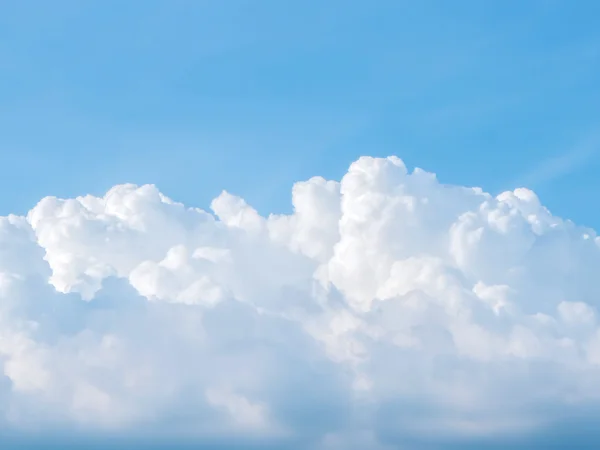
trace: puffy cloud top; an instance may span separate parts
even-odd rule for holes
[[[339,183],[316,177],[292,187],[293,214],[262,217],[242,199],[225,192],[211,203],[212,213],[175,203],[152,186],[114,186],[104,197],[45,198],[24,217],[0,217],[0,410],[3,429],[26,431],[63,430],[104,435],[149,434],[183,437],[202,443],[243,437],[244,442],[324,449],[413,447],[487,442],[547,435],[570,417],[592,418],[600,399],[600,332],[597,315],[600,291],[600,239],[590,230],[553,216],[530,190],[520,189],[494,197],[476,188],[440,184],[434,175],[419,169],[409,172],[400,158],[359,158]]]

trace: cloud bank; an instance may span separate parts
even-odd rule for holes
[[[477,188],[443,185],[432,174],[419,169],[409,172],[400,158],[362,158],[352,164],[340,183],[316,177],[292,187],[294,214],[262,217],[242,199],[224,192],[212,202],[210,212],[176,203],[151,186],[117,185],[102,197],[44,198],[25,216],[0,217],[0,429],[11,435],[110,436],[121,439],[162,439],[253,448],[361,449],[444,448],[512,443],[558,442],[566,436],[596,439],[586,427],[596,417],[600,399],[600,331],[597,314],[600,297],[600,239],[591,231],[552,215],[530,190],[520,189],[494,197]]]

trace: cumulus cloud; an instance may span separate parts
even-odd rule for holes
[[[155,186],[117,185],[102,197],[44,198],[25,217],[11,216],[0,218],[0,426],[16,432],[76,432],[97,436],[155,436],[184,438],[192,442],[242,442],[246,445],[328,449],[364,448],[381,449],[492,442],[549,435],[570,418],[590,419],[600,402],[600,332],[597,309],[600,298],[600,240],[593,231],[552,215],[530,190],[520,189],[494,197],[477,188],[441,184],[433,174],[417,169],[410,172],[399,158],[360,158],[339,182],[316,177],[296,184],[292,189],[293,214],[263,217],[242,199],[225,192],[211,203],[211,212],[185,206],[164,196]]]

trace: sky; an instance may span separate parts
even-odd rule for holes
[[[589,1],[406,1],[144,0],[0,1],[0,265],[0,447],[5,448],[190,448],[270,448],[300,450],[383,450],[599,448],[600,348],[600,214],[597,204],[600,163],[600,3]]]
[[[205,207],[223,188],[249,199],[261,212],[290,211],[289,189],[295,181],[317,175],[338,179],[358,156],[400,156],[410,167],[421,167],[438,174],[443,182],[479,186],[492,193],[523,186],[534,189],[552,211],[586,225],[600,226],[597,209],[585,207],[596,198],[600,117],[599,101],[600,37],[596,19],[600,6],[594,1],[493,1],[327,1],[282,2],[274,0],[182,1],[2,1],[0,19],[0,188],[11,193],[0,198],[0,213],[25,212],[45,195],[70,196],[105,193],[115,183],[156,183],[164,192],[188,204]]]

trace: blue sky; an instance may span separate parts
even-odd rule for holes
[[[307,324],[328,324],[319,292],[313,290],[315,277],[325,265],[332,291],[327,307],[345,321],[364,285],[368,302],[390,288],[390,299],[417,291],[443,305],[448,295],[430,290],[451,280],[457,291],[502,304],[505,286],[524,311],[551,312],[558,329],[529,331],[530,316],[510,316],[507,323],[523,333],[497,342],[516,342],[511,365],[504,366],[505,353],[488,364],[468,360],[469,345],[488,342],[475,333],[457,341],[462,347],[441,363],[442,380],[471,388],[490,393],[506,416],[486,416],[486,402],[464,424],[497,422],[513,431],[512,413],[546,419],[541,430],[512,446],[571,448],[579,441],[598,442],[596,396],[573,415],[561,400],[546,402],[545,393],[594,393],[600,364],[600,330],[597,326],[599,251],[582,231],[569,229],[545,214],[525,195],[511,197],[468,220],[463,218],[483,201],[477,194],[441,188],[417,174],[402,186],[429,205],[409,216],[410,198],[368,183],[378,177],[404,179],[399,161],[365,160],[350,178],[349,214],[341,215],[339,188],[314,182],[301,186],[297,204],[304,211],[290,219],[258,219],[229,197],[221,196],[214,230],[201,214],[163,204],[156,190],[119,189],[109,205],[44,202],[29,221],[0,220],[0,275],[20,276],[0,278],[0,331],[14,326],[17,345],[21,324],[31,324],[31,352],[0,349],[0,443],[22,444],[23,435],[4,429],[5,404],[21,419],[71,417],[71,396],[102,405],[115,403],[122,421],[154,409],[176,423],[180,408],[194,420],[212,418],[215,411],[243,402],[266,424],[271,417],[241,394],[264,398],[279,420],[300,430],[291,448],[312,448],[311,439],[332,427],[353,443],[356,423],[393,447],[409,438],[394,420],[427,416],[439,406],[439,429],[444,427],[445,397],[429,409],[426,402],[414,411],[400,394],[394,399],[397,378],[417,386],[429,376],[428,355],[407,356],[386,340],[400,325],[420,331],[433,356],[446,355],[447,330],[505,332],[505,317],[472,314],[474,327],[432,314],[413,318],[405,303],[372,320],[390,333],[376,343],[349,326],[348,339],[363,339],[373,363],[366,370],[381,386],[381,401],[369,412],[350,402],[346,365],[333,366],[300,320],[295,325],[273,318],[298,304],[306,308]],[[291,185],[316,175],[339,180],[360,155],[401,157],[409,168],[420,167],[437,174],[442,183],[480,187],[493,194],[523,186],[534,189],[554,214],[600,230],[600,1],[357,0],[4,0],[0,6],[0,215],[27,213],[44,196],[100,195],[119,183],[153,184],[176,201],[204,208],[224,189],[242,197],[263,215],[291,211]],[[261,362],[254,393],[229,393],[212,387],[226,375],[243,388],[247,361]],[[112,332],[130,346],[101,373],[83,357],[103,354]],[[581,379],[561,365],[564,348],[555,353],[554,333],[573,343],[573,361],[586,357]],[[207,253],[205,266],[196,265],[196,229],[204,231],[208,250],[224,245],[234,261]],[[145,360],[154,378],[137,390],[123,387],[127,372]],[[208,343],[199,358],[196,332],[206,324]],[[179,388],[172,404],[160,397],[165,382]],[[551,361],[546,365],[527,345],[538,340]],[[254,227],[270,227],[270,241],[256,239]],[[93,303],[80,302],[83,288],[99,292]],[[271,311],[271,316],[241,304],[236,295]],[[449,269],[433,264],[448,253],[457,264]],[[205,288],[220,306],[181,303],[204,300]],[[522,438],[496,431],[495,445]],[[443,439],[429,430],[424,437],[434,450]],[[53,441],[43,434],[28,436],[31,446]],[[522,280],[512,269],[517,261],[528,266]],[[15,404],[5,400],[23,386],[37,394],[15,394]],[[531,216],[547,233],[532,233]],[[497,241],[496,222],[509,225]],[[426,382],[414,395],[432,395]],[[427,286],[416,289],[406,271]],[[407,264],[392,273],[391,261]],[[79,327],[90,332],[80,342]],[[75,446],[78,430],[68,430]],[[464,447],[461,440],[441,444]],[[524,219],[520,209],[536,212]],[[325,359],[324,367],[307,364]]]
[[[0,198],[0,214],[25,212],[45,195],[71,196],[89,193],[100,194],[118,182],[155,183],[172,198],[203,208],[224,188],[241,195],[262,212],[289,210],[291,183],[317,174],[338,179],[357,156],[397,154],[411,167],[418,166],[437,173],[442,182],[481,186],[493,193],[523,184],[534,188],[554,213],[585,225],[600,227],[600,214],[594,205],[598,189],[600,126],[600,32],[597,26],[600,4],[592,1],[514,1],[492,2],[466,1],[274,1],[74,1],[3,1],[0,16],[0,187],[6,194]]]

